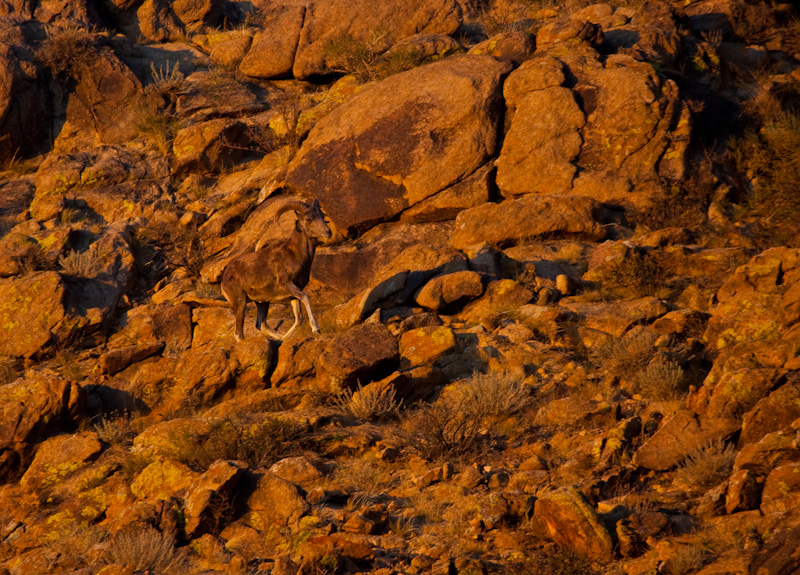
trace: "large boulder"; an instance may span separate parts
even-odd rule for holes
[[[608,531],[603,525],[595,511],[579,491],[569,488],[545,494],[537,500],[534,509],[534,517],[539,523],[547,535],[559,544],[581,556],[598,561],[610,561],[614,556],[614,544]]]
[[[29,445],[44,438],[53,433],[72,427],[85,410],[85,392],[76,384],[50,375],[35,375],[0,387],[0,478],[10,469],[28,456]]]
[[[204,26],[217,26],[224,15],[224,0],[179,0],[174,2],[163,0],[145,0],[136,12],[136,22],[139,32],[147,39],[156,42],[165,42],[171,40],[178,40],[188,32],[196,31]]]
[[[67,199],[94,216],[99,216],[109,222],[132,215],[142,209],[147,200],[154,200],[153,189],[168,181],[169,169],[165,161],[140,155],[124,148],[102,147],[96,149],[68,154],[51,154],[40,164],[35,177],[36,192],[30,207],[32,215],[38,220],[46,220],[58,216],[64,208]]]
[[[337,69],[342,60],[356,58],[370,50],[378,53],[415,34],[453,34],[461,23],[461,9],[455,0],[393,0],[377,3],[364,0],[282,0],[269,3],[263,33],[256,38],[250,51],[242,62],[240,69],[244,74],[262,78],[273,78],[293,75],[300,79],[327,73]]]
[[[258,479],[254,490],[247,500],[246,504],[248,511],[245,517],[245,522],[254,528],[265,531],[278,525],[287,526],[295,523],[311,508],[302,492],[295,484],[285,480],[266,470]]]
[[[286,184],[302,194],[319,199],[330,218],[341,229],[363,230],[394,217],[405,209],[441,191],[476,171],[496,151],[499,121],[501,117],[500,84],[511,65],[487,56],[456,56],[395,75],[358,93],[318,122],[289,167]]]
[[[100,145],[113,145],[126,143],[136,136],[137,124],[142,103],[143,88],[139,79],[117,56],[111,47],[103,44],[101,40],[92,39],[91,45],[75,63],[70,73],[76,83],[75,89],[70,93],[66,111],[66,120],[55,140],[55,150],[59,152],[71,152]]]
[[[386,376],[397,367],[399,356],[398,342],[383,324],[362,324],[354,327],[334,337],[319,357],[317,364],[317,375],[320,386],[325,389],[337,390],[348,387],[355,388],[358,383],[363,385]]]
[[[218,511],[229,503],[239,482],[245,474],[246,467],[242,462],[219,460],[210,465],[208,469],[200,478],[197,485],[186,499],[184,512],[186,517],[185,531],[188,538],[195,538],[213,529],[219,523]]]
[[[85,467],[99,455],[103,448],[96,432],[83,432],[72,435],[58,435],[47,440],[41,444],[32,462],[20,481],[22,487],[31,491],[51,487],[57,483],[62,481],[68,476]]]
[[[797,317],[796,293],[800,284],[800,250],[787,248],[772,248],[752,258],[748,263],[737,268],[734,274],[722,285],[717,294],[718,303],[708,323],[704,338],[712,346],[719,349],[741,342],[779,339],[787,326],[796,321]]]
[[[677,85],[659,75],[649,63],[638,61],[629,55],[615,54],[602,61],[594,50],[584,42],[562,42],[536,50],[540,57],[526,62],[510,75],[504,89],[507,105],[511,112],[511,123],[498,161],[497,183],[503,195],[510,197],[534,193],[558,194],[572,192],[606,202],[646,204],[661,177],[679,179],[684,173],[684,157],[691,126],[689,112],[680,100]]]
[[[0,164],[16,157],[24,157],[45,151],[53,138],[53,107],[50,103],[48,84],[44,75],[34,63],[34,54],[27,31],[18,21],[8,18],[0,22]]]
[[[712,442],[724,439],[734,433],[739,428],[735,423],[721,422],[707,418],[702,418],[687,410],[680,410],[673,416],[665,421],[655,434],[651,437],[636,451],[633,462],[638,466],[653,470],[662,471],[669,469],[682,461],[693,452]]]

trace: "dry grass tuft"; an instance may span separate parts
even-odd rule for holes
[[[76,25],[62,28],[51,26],[47,28],[48,34],[37,52],[37,60],[51,71],[54,76],[62,80],[77,78],[81,70],[89,64],[93,56],[93,50],[91,33],[84,27]]]
[[[689,454],[676,471],[674,481],[676,485],[687,491],[694,492],[704,492],[715,486],[728,477],[732,469],[736,455],[735,447],[722,441],[715,441],[704,446]]]
[[[446,389],[435,402],[423,405],[405,418],[401,426],[401,435],[411,449],[428,460],[438,460],[463,456],[476,449],[483,436],[490,436],[495,421],[489,421],[490,417],[510,415],[525,407],[531,400],[530,389],[512,376],[496,374],[475,374],[471,379]]]
[[[175,548],[174,535],[160,532],[153,528],[148,527],[140,530],[120,532],[113,538],[106,552],[104,559],[107,564],[121,564],[132,568],[134,572],[151,571],[166,575],[180,575],[185,573],[186,563],[186,555],[184,551]]]
[[[359,383],[356,390],[345,389],[333,398],[334,405],[340,410],[358,419],[368,420],[392,418],[397,416],[402,406],[403,400],[396,400],[396,392],[393,386],[382,387],[375,384],[371,384],[364,387]]]
[[[93,248],[82,252],[78,252],[72,249],[68,254],[59,257],[58,262],[63,274],[68,276],[89,278],[94,277],[103,270],[103,260]]]
[[[305,429],[300,423],[278,417],[257,417],[231,416],[212,421],[209,427],[208,436],[205,440],[198,443],[195,435],[177,433],[171,438],[176,452],[174,458],[195,469],[204,470],[219,459],[244,461],[251,468],[269,466],[280,459],[298,453],[302,447],[302,439]]]
[[[646,397],[659,401],[671,401],[677,399],[679,395],[687,391],[685,387],[685,375],[683,370],[677,362],[661,358],[657,358],[633,376],[633,393],[640,393]]]

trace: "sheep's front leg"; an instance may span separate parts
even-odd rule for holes
[[[246,303],[248,299],[242,290],[237,289],[233,286],[223,284],[221,291],[226,300],[230,303],[234,314],[234,333],[237,341],[242,341],[244,338],[243,329]]]
[[[300,307],[300,303],[297,299],[293,299],[291,303],[294,314],[295,321],[291,328],[282,336],[279,337],[280,340],[284,340],[290,336],[297,328],[299,326],[302,319],[302,315]]]
[[[320,333],[320,330],[311,308],[309,296],[292,283],[290,283],[285,287],[289,293],[302,302],[309,316],[309,322],[313,333],[316,334]]]

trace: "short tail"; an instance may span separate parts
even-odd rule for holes
[[[180,303],[184,303],[193,307],[220,307],[231,308],[231,304],[227,301],[223,299],[211,298],[204,298],[191,294],[187,294],[180,298]]]

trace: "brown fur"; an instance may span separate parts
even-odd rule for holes
[[[257,310],[256,328],[263,331],[271,338],[282,340],[295,331],[301,321],[300,302],[305,306],[313,333],[319,333],[319,328],[311,310],[309,298],[302,290],[308,283],[311,266],[317,245],[332,235],[325,221],[317,199],[311,204],[300,202],[291,202],[280,208],[275,217],[276,221],[286,211],[295,211],[298,217],[294,229],[288,238],[269,241],[256,251],[241,255],[230,262],[223,272],[221,287],[222,294],[231,305],[235,318],[235,335],[238,341],[244,338],[243,327],[246,303],[254,300]],[[291,301],[296,323],[285,334],[281,335],[267,328],[265,323],[270,303]]]

